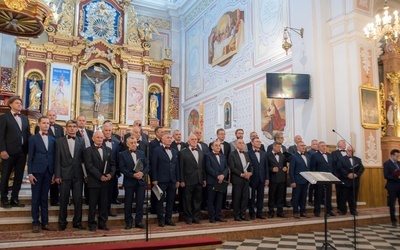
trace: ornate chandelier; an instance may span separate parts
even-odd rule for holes
[[[375,41],[380,41],[383,37],[385,40],[385,42],[392,42],[397,43],[400,30],[398,11],[396,9],[393,13],[393,16],[389,14],[389,8],[387,0],[385,0],[383,16],[381,17],[378,13],[375,17],[375,23],[371,23],[367,24],[364,30],[365,35],[368,40],[372,42]]]

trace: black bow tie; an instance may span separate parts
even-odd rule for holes
[[[45,132],[40,133],[43,135],[41,136],[48,136],[48,134],[49,133]]]
[[[214,153],[215,156],[219,156],[221,154],[219,153]]]
[[[281,153],[274,153],[274,155],[279,155]]]
[[[165,147],[165,150],[170,150],[170,147]]]
[[[142,140],[137,140],[138,145],[141,141]]]
[[[104,139],[104,142],[112,142],[112,139]]]
[[[300,153],[301,156],[302,154],[302,156],[306,154],[304,153]]]
[[[239,153],[243,154],[245,152],[243,151],[239,151]]]
[[[69,136],[68,134],[67,139],[71,139],[75,140],[76,139],[75,136]]]
[[[181,145],[181,142],[176,142],[176,145]]]
[[[340,152],[346,152],[346,150],[340,150]]]
[[[98,149],[102,149],[102,146],[95,146],[97,150]]]
[[[21,113],[15,113],[13,114],[15,118],[16,115],[17,116],[21,116]]]
[[[193,151],[197,150],[197,148],[191,148],[192,152]]]
[[[136,150],[130,150],[131,153],[136,153]]]
[[[50,123],[50,126],[54,126],[55,123]]]
[[[254,150],[254,152],[259,153],[261,151],[259,150]]]

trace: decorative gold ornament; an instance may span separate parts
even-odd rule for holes
[[[24,10],[28,6],[29,0],[4,0],[5,5],[9,8],[13,10],[20,11]]]

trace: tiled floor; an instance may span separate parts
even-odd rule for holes
[[[243,241],[225,241],[221,249],[257,250],[292,250],[296,249],[309,250],[320,249],[325,242],[324,232],[313,232],[309,233],[301,233],[294,235],[283,235],[280,237],[265,237],[261,239],[247,239]],[[357,242],[357,249],[363,250],[372,249],[386,250],[387,249],[400,249],[400,227],[395,228],[390,225],[373,225],[375,226],[361,227],[357,228],[356,234]],[[352,243],[354,238],[354,232],[352,228],[344,228],[346,229],[329,230],[328,235],[328,242],[339,250],[355,249]]]

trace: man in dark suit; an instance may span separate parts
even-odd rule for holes
[[[311,156],[310,163],[310,171],[324,172],[328,172],[333,173],[333,159],[331,154],[327,153],[326,147],[326,143],[324,141],[320,141],[318,144],[319,151]],[[327,214],[334,216],[336,215],[332,210],[331,195],[332,197],[332,185],[327,183],[326,188],[326,197],[324,197],[324,185],[315,185],[315,192],[314,213],[316,217],[320,217],[320,208],[323,198],[328,206],[323,209],[326,209]]]
[[[259,138],[259,137],[257,133],[257,132],[254,131],[250,133],[250,142],[247,143],[247,148],[248,150],[252,149],[253,145],[252,142],[254,138]],[[261,144],[260,149],[260,150],[265,152],[265,148],[263,144]]]
[[[297,145],[301,140],[302,142],[302,138],[301,135],[296,135],[294,138],[294,145],[293,145],[288,148],[288,152],[292,154],[295,154],[296,153],[298,149],[297,150]]]
[[[227,175],[228,173],[228,168],[226,159],[224,154],[220,153],[220,143],[219,140],[211,142],[211,147],[212,151],[205,154],[205,164],[206,178],[208,197],[208,202],[207,200],[208,208],[209,223],[215,223],[215,221],[227,222],[227,220],[223,218],[221,213],[222,207],[222,192],[216,191],[214,190],[214,186],[217,182],[222,183]]]
[[[140,139],[139,140],[141,141],[148,142],[148,135],[142,131],[142,124],[141,120],[135,120],[132,127],[133,128],[137,127],[138,128],[139,128]],[[124,141],[132,135],[132,129],[131,130],[131,131],[125,134],[124,137]]]
[[[384,163],[383,171],[384,177],[387,181],[385,187],[387,189],[388,193],[389,200],[388,201],[390,209],[390,216],[393,227],[397,227],[397,221],[395,213],[395,205],[397,198],[400,205],[400,175],[394,175],[395,171],[400,171],[399,159],[400,155],[400,151],[397,149],[393,149],[390,153],[390,159]]]
[[[137,149],[138,149],[144,152],[146,156],[147,159],[148,155],[149,142],[145,140],[142,140],[142,138],[139,127],[133,127],[130,132],[128,137],[126,137],[124,141],[126,142],[126,140],[130,137],[135,137],[137,142]],[[121,152],[126,150],[129,149],[126,143],[122,143],[121,146]]]
[[[195,129],[193,133],[196,136],[197,140],[197,148],[203,151],[203,155],[209,152],[210,150],[207,145],[207,144],[203,142],[203,134],[202,130],[198,129]],[[203,210],[207,210],[207,199],[208,201],[207,193],[207,189],[208,188],[204,187],[202,189],[202,196],[201,209]]]
[[[95,231],[97,226],[99,229],[108,231],[109,229],[106,224],[108,219],[108,213],[107,209],[108,201],[108,196],[110,185],[110,181],[115,174],[115,165],[111,153],[111,149],[103,145],[104,136],[101,131],[96,131],[93,135],[92,139],[94,143],[92,146],[84,150],[84,156],[85,166],[87,170],[88,178],[87,185],[90,199],[89,200],[88,225],[90,231]],[[97,205],[98,207],[99,214],[97,225],[95,218]]]
[[[244,151],[245,145],[243,139],[237,139],[236,144],[236,150],[231,152],[229,156],[228,163],[229,168],[231,172],[231,181],[233,186],[232,191],[233,197],[232,197],[234,221],[247,221],[251,220],[244,215],[248,206],[249,196],[249,180],[252,175],[253,168],[248,153]]]
[[[103,146],[105,146],[111,149],[111,155],[112,159],[115,164],[116,171],[109,183],[108,206],[108,216],[116,217],[118,215],[111,212],[111,204],[122,204],[117,200],[119,192],[118,187],[118,179],[121,175],[119,168],[119,158],[120,146],[121,142],[115,137],[113,136],[112,129],[112,125],[108,124],[103,124],[102,128],[103,136],[104,134]]]
[[[132,136],[126,140],[126,144],[128,145],[129,149],[124,151],[119,154],[119,164],[120,170],[124,177],[123,184],[125,191],[124,220],[126,224],[125,229],[131,229],[133,223],[132,210],[132,206],[134,195],[136,198],[136,204],[135,227],[138,228],[145,228],[142,222],[143,216],[143,207],[145,196],[146,174],[150,171],[147,163],[147,159],[144,152],[138,149],[137,148],[137,141],[136,137]]]
[[[31,184],[32,194],[32,206],[31,210],[33,222],[33,233],[38,233],[40,223],[42,226],[42,230],[48,230],[52,231],[56,230],[50,227],[48,217],[48,194],[52,180],[53,182],[55,147],[55,138],[51,136],[48,136],[48,131],[50,123],[48,117],[43,116],[38,119],[39,132],[33,136],[29,138],[28,167],[29,180]],[[41,223],[39,219],[39,209],[40,207],[41,219]]]
[[[154,129],[155,137],[149,144],[149,155],[150,159],[153,157],[153,153],[152,153],[155,148],[162,146],[162,139],[164,131],[163,132],[163,127],[159,126],[158,126]],[[157,209],[156,205],[158,202],[156,197],[154,193],[152,191],[151,194],[151,206],[150,210],[151,214],[157,214]],[[152,161],[150,160],[149,165],[150,163],[150,170],[152,166]],[[150,175],[152,175],[153,171],[150,171]]]
[[[283,145],[284,139],[283,133],[281,132],[277,132],[276,134],[275,132],[273,139],[275,140],[273,141],[281,144],[281,151],[282,153],[287,152],[287,150],[285,146]],[[273,144],[270,144],[267,148],[267,153],[272,152],[273,150]],[[287,160],[289,160],[288,158]]]
[[[1,205],[3,208],[18,207],[24,207],[25,205],[20,202],[18,197],[22,182],[28,149],[28,142],[31,135],[29,127],[29,122],[27,117],[21,113],[22,107],[22,99],[17,96],[13,96],[8,101],[8,105],[11,110],[0,116],[0,156],[2,160],[1,175]],[[12,172],[14,170],[14,177],[11,196],[11,201],[8,200],[8,186],[9,178]]]
[[[113,131],[114,131],[113,128],[114,125],[112,121],[110,120],[106,120],[102,123],[105,124],[107,124],[111,126],[112,130]],[[118,140],[119,141],[121,141],[121,136],[118,134],[112,132],[112,136]]]
[[[314,206],[314,197],[315,185],[309,184],[308,185],[308,205],[313,206]],[[314,139],[311,142],[311,146],[310,150],[307,151],[307,156],[310,160],[312,154],[318,152],[318,140]]]
[[[77,126],[77,122],[73,120],[69,120],[66,124],[66,128],[67,136],[56,139],[55,168],[55,180],[60,186],[60,206],[58,224],[59,222],[59,230],[62,231],[66,229],[68,223],[67,220],[67,210],[71,189],[73,198],[74,208],[73,227],[83,230],[87,228],[81,225],[82,219],[82,197],[84,176],[82,162],[83,164],[83,151],[85,148],[84,142],[82,138],[76,136]]]
[[[184,219],[187,224],[192,224],[192,222],[196,224],[200,224],[200,209],[202,201],[202,187],[206,187],[206,178],[204,166],[204,155],[202,151],[197,148],[198,143],[196,135],[189,135],[188,145],[189,147],[184,149],[179,152],[180,180],[180,185],[183,189],[183,201]]]
[[[78,126],[78,130],[76,134],[79,137],[83,138],[85,143],[85,148],[87,148],[94,144],[93,143],[92,137],[93,139],[93,131],[91,130],[86,129],[86,120],[85,116],[82,115],[77,117]]]
[[[353,156],[354,152],[352,147],[348,145],[346,152],[346,156],[339,158],[337,165],[337,170],[338,178],[344,183],[341,188],[343,192],[342,192],[344,203],[345,201],[344,207],[341,212],[343,216],[347,213],[346,202],[348,203],[350,212],[353,215],[358,215],[357,209],[357,200],[360,183],[360,177],[364,171],[364,167],[360,158]],[[353,194],[353,183],[355,193],[353,197]]]
[[[277,217],[288,218],[283,212],[283,208],[285,197],[286,181],[286,177],[288,169],[286,165],[287,165],[287,160],[285,156],[281,151],[283,146],[278,142],[274,142],[271,152],[267,153],[268,164],[269,168],[269,183],[268,206],[269,210],[268,214],[268,218],[273,218],[275,215],[274,206],[276,203],[277,209]]]
[[[174,130],[172,136],[174,140],[173,140],[171,144],[171,148],[173,148],[179,152],[180,151],[188,146],[184,141],[183,143],[182,138],[181,131],[177,130]]]
[[[60,138],[64,136],[64,131],[63,127],[57,124],[56,123],[57,116],[54,110],[48,110],[46,115],[49,119],[50,123],[50,127],[48,131],[50,137],[51,136],[52,136],[56,139]],[[60,205],[59,200],[59,184],[55,182],[51,184],[50,189],[50,202],[51,206],[56,206]],[[37,125],[35,128],[35,134],[39,132],[39,128]]]
[[[164,134],[162,138],[163,146],[156,147],[151,155],[151,162],[152,162],[150,170],[152,174],[151,175],[152,182],[153,186],[157,186],[161,189],[163,193],[160,200],[158,200],[156,205],[157,211],[158,226],[163,227],[166,225],[175,226],[175,223],[171,221],[172,215],[174,200],[176,189],[179,185],[179,166],[178,153],[175,149],[171,149],[170,146],[172,142],[172,136],[169,134]],[[164,218],[163,204],[166,200],[166,209],[165,216]]]
[[[269,170],[268,166],[267,153],[261,150],[261,140],[257,137],[252,139],[252,147],[248,150],[248,154],[250,158],[253,169],[252,175],[250,179],[251,197],[249,203],[249,211],[250,219],[254,220],[256,217],[260,219],[267,219],[263,215],[262,211],[263,209],[265,187],[269,186]],[[255,204],[257,209],[257,214],[255,211]]]
[[[240,128],[235,131],[235,135],[236,139],[234,141],[230,142],[230,147],[232,153],[235,149],[236,151],[236,143],[238,139],[243,139],[244,137],[244,130]],[[245,146],[244,151],[247,151],[247,147],[246,148]]]
[[[229,143],[225,141],[226,133],[224,129],[223,128],[219,128],[216,132],[217,136],[217,141],[221,142],[220,143],[220,153],[224,154],[226,160],[230,159],[229,158],[229,155],[231,151],[230,143]],[[226,200],[227,200],[227,194],[225,193],[223,193],[222,198],[222,209],[228,210],[230,208],[229,207]],[[229,181],[230,175],[228,170],[228,174],[225,177],[225,181]],[[210,143],[209,148],[211,151],[211,144],[213,143]]]
[[[292,195],[293,213],[295,218],[298,219],[302,217],[310,218],[310,216],[306,214],[306,205],[308,182],[300,173],[305,171],[309,171],[309,164],[310,166],[309,158],[305,152],[306,146],[303,141],[297,141],[297,149],[296,153],[292,154],[290,161],[290,167],[289,171],[292,190]],[[300,207],[300,213],[298,212]]]
[[[334,151],[330,154],[332,154],[333,162],[333,174],[340,179],[341,174],[338,170],[338,163],[341,158],[345,156],[346,156],[346,141],[344,140],[339,140],[337,143],[337,150]],[[341,214],[345,212],[346,208],[346,198],[345,200],[346,194],[342,193],[344,189],[342,189],[343,185],[341,184],[335,184],[336,194],[336,199],[338,211]]]

